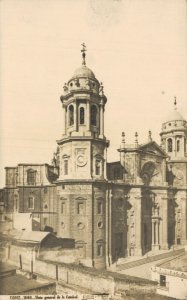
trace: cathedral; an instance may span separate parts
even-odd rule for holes
[[[177,110],[175,98],[174,109],[165,120],[160,134],[161,146],[152,140],[151,132],[149,132],[147,143],[139,144],[137,132],[133,145],[126,144],[124,132],[118,151],[120,160],[107,164],[107,149],[110,143],[105,136],[104,127],[105,106],[107,106],[107,98],[104,93],[103,84],[98,81],[93,72],[86,65],[86,49],[83,43],[82,56],[82,66],[75,70],[74,74],[63,87],[64,92],[60,99],[62,107],[62,135],[57,141],[58,146],[51,165],[47,164],[19,164],[15,167],[6,167],[6,180],[5,187],[1,191],[1,203],[4,203],[3,210],[6,220],[12,215],[13,220],[17,215],[20,219],[25,214],[32,222],[32,230],[54,232],[58,237],[74,239],[80,262],[84,265],[97,268],[106,268],[122,257],[135,256],[141,256],[150,251],[168,250],[175,245],[186,245],[187,239],[187,122]]]

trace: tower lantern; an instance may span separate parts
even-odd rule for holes
[[[105,178],[106,161],[105,158],[105,151],[109,144],[104,135],[104,110],[107,100],[103,90],[103,84],[98,81],[93,71],[86,66],[86,46],[83,42],[81,51],[82,55],[82,66],[75,70],[74,74],[64,86],[64,93],[60,98],[62,105],[62,110],[63,114],[62,119],[63,126],[62,133],[62,139],[58,141],[61,153],[61,157],[60,180],[72,178]],[[99,173],[96,164],[99,164],[100,171]],[[67,164],[68,166],[68,172],[67,169]]]

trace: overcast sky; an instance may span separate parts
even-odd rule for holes
[[[125,131],[127,143],[134,142],[134,134],[137,130],[139,134],[139,143],[147,142],[148,130],[152,130],[153,139],[160,143],[159,136],[162,122],[173,108],[173,97],[177,95],[178,108],[187,119],[187,34],[186,1],[179,0],[52,0],[0,0],[0,31],[1,40],[0,47],[0,83],[1,109],[0,122],[1,143],[0,178],[0,187],[4,187],[4,166],[15,166],[19,163],[50,163],[53,153],[56,149],[56,140],[61,137],[62,119],[60,96],[63,92],[63,85],[72,75],[75,69],[81,65],[80,43],[85,42],[88,50],[86,60],[88,67],[92,69],[98,80],[103,82],[104,90],[108,100],[105,111],[105,134],[111,144],[108,153],[109,161],[118,160],[118,149],[121,139],[121,132]]]

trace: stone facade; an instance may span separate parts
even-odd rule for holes
[[[186,244],[187,240],[187,153],[186,149],[187,133],[187,123],[175,108],[173,112],[162,125],[161,140],[161,146],[152,140],[150,131],[147,143],[139,145],[137,132],[135,136],[135,141],[133,145],[126,144],[124,132],[122,136],[122,141],[119,149],[120,157],[119,161],[107,164],[106,154],[109,143],[104,134],[104,112],[107,99],[103,90],[103,84],[98,81],[93,72],[85,65],[85,57],[83,57],[83,63],[81,68],[77,69],[72,77],[64,86],[64,93],[60,98],[62,105],[62,136],[57,142],[58,146],[51,165],[31,165],[21,164],[13,168],[6,168],[6,185],[2,192],[5,212],[31,213],[33,220],[33,230],[46,230],[56,232],[59,237],[75,239],[75,246],[79,252],[80,262],[88,266],[99,268],[107,267],[120,257],[144,255],[147,251],[167,249],[176,244]]]

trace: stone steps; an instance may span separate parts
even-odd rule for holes
[[[166,253],[162,253],[157,255],[152,256],[129,262],[124,263],[122,262],[121,264],[116,266],[116,270],[119,271],[121,270],[128,269],[139,266],[145,264],[162,259],[167,258],[172,256],[176,256],[183,253],[185,251],[183,247],[182,249],[174,250]]]

